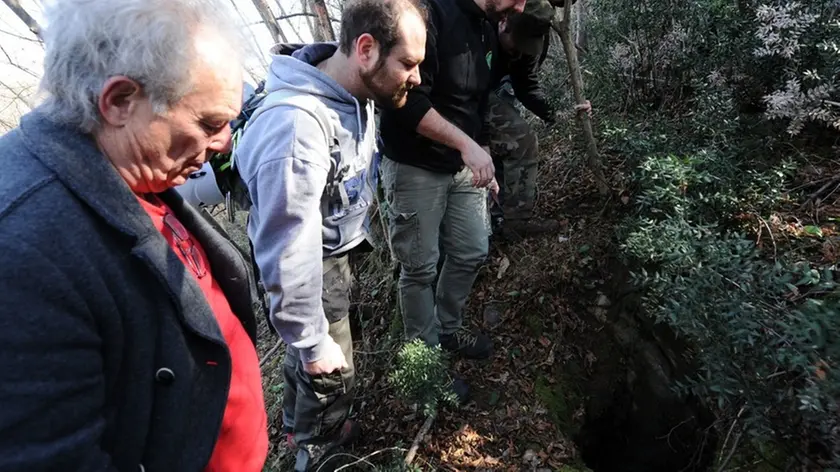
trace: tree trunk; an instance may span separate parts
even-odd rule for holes
[[[313,35],[316,41],[335,41],[336,39],[329,17],[327,6],[325,0],[309,0],[311,9],[316,16],[316,25]]]
[[[288,43],[288,40],[278,25],[272,12],[265,0],[253,0],[254,5],[258,11],[264,23],[268,29],[275,43]]]
[[[574,16],[575,20],[575,27],[574,31],[575,35],[575,44],[577,48],[585,53],[587,49],[587,43],[586,26],[589,4],[589,0],[580,0],[574,5],[577,11]]]
[[[299,43],[304,41],[297,27],[291,21],[287,20],[288,24],[292,31],[298,38]],[[276,4],[279,10],[280,14],[280,18],[287,18],[288,16],[286,11],[282,4],[282,0],[276,0]],[[278,23],[280,20],[278,17]]]
[[[553,27],[560,37],[566,57],[576,105],[585,104],[583,93],[583,81],[575,45],[572,37],[570,25],[572,20],[572,2],[566,2],[562,12],[563,16],[560,21],[554,20]],[[601,195],[607,196],[610,190],[605,178],[601,160],[595,139],[589,115],[584,111],[577,111],[576,116],[582,126],[587,149],[588,163],[593,172]]]
[[[37,23],[20,4],[19,0],[2,0],[14,14],[28,27],[30,31],[38,37],[38,39],[42,40],[40,27]]]
[[[265,55],[260,47],[259,42],[254,33],[253,29],[249,27],[247,30],[253,42],[251,44],[252,50],[256,57],[258,57],[263,68],[263,73],[267,70],[269,66],[265,59]],[[231,4],[241,20],[242,20],[243,24],[247,24],[246,20],[238,6],[236,0],[231,0]],[[259,76],[249,69],[247,69],[249,73],[255,81],[257,84],[260,80]]]

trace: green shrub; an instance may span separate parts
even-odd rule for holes
[[[397,356],[396,369],[389,375],[389,381],[405,400],[417,404],[423,414],[427,416],[433,415],[441,403],[453,405],[457,405],[457,398],[451,388],[451,383],[446,370],[445,356],[440,346],[428,347],[420,339],[415,339],[402,347]]]
[[[835,363],[840,356],[840,295],[831,270],[811,268],[807,263],[783,260],[773,262],[762,258],[752,241],[726,229],[729,216],[767,197],[767,192],[785,173],[756,173],[756,178],[739,183],[745,176],[720,156],[708,153],[679,158],[672,155],[644,159],[635,178],[639,185],[638,214],[627,220],[621,249],[638,271],[634,276],[635,282],[645,289],[644,306],[646,313],[669,326],[691,346],[691,355],[698,372],[677,386],[684,393],[692,393],[717,406],[722,423],[728,425],[737,418],[742,429],[757,441],[800,446],[790,453],[805,462],[809,456],[820,457],[824,466],[840,466],[840,423],[837,418],[840,381]],[[763,184],[764,192],[755,190]]]

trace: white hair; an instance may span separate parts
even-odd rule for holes
[[[189,74],[197,64],[195,41],[199,34],[212,34],[229,43],[234,54],[241,52],[242,40],[239,29],[227,12],[227,5],[218,0],[53,0],[44,13],[47,24],[44,35],[46,49],[41,87],[48,95],[43,106],[53,119],[77,127],[84,132],[93,132],[99,125],[98,99],[105,83],[111,77],[122,75],[139,82],[157,114],[163,113],[190,91],[193,85]],[[215,67],[241,68],[241,57],[231,57],[226,50],[224,61],[211,61]]]

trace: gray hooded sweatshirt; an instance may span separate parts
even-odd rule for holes
[[[370,164],[375,152],[375,124],[372,103],[360,103],[345,89],[315,66],[335,53],[337,46],[328,42],[302,46],[289,55],[291,47],[281,46],[273,57],[266,85],[269,95],[250,121],[235,151],[235,163],[248,189],[252,204],[248,228],[260,274],[270,297],[270,320],[285,342],[299,349],[303,362],[314,362],[322,357],[329,323],[322,305],[323,258],[344,254],[366,238],[367,211],[372,199]],[[272,100],[272,91],[276,98],[282,95],[308,95],[303,102],[315,106],[265,105]],[[327,116],[338,143],[331,148],[320,118]],[[313,96],[325,106],[317,112]]]

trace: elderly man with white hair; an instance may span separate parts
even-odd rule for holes
[[[5,159],[0,179],[0,442],[0,471],[260,471],[266,458],[268,442],[248,273],[240,253],[172,190],[203,164],[209,151],[225,151],[230,141],[229,121],[239,114],[242,90],[241,68],[237,66],[239,35],[225,14],[222,0],[58,0],[46,12],[45,103],[23,118],[19,127],[0,139],[0,154]]]

